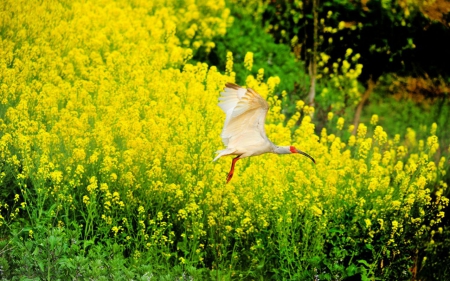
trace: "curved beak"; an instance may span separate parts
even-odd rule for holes
[[[312,160],[315,165],[316,163],[313,157],[312,157],[308,154],[304,152],[297,149],[296,148],[297,153],[301,154],[307,157]]]

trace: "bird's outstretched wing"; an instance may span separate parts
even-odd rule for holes
[[[264,125],[269,106],[267,102],[257,93],[251,88],[246,89],[231,83],[227,83],[224,90],[221,94],[219,106],[226,114],[226,117],[223,129],[221,135],[224,145],[230,147],[252,145],[261,141],[267,141],[267,137],[265,132]]]

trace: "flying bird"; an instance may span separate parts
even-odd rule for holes
[[[260,155],[265,153],[286,154],[301,154],[309,158],[315,163],[315,160],[308,154],[291,146],[278,146],[272,143],[266,135],[264,126],[267,113],[269,109],[269,105],[257,92],[250,88],[246,89],[232,83],[226,83],[224,90],[219,98],[219,106],[226,114],[224,125],[221,135],[222,140],[226,148],[222,150],[216,151],[217,156],[212,160],[215,161],[223,156],[230,155],[237,155],[232,161],[232,165],[227,177],[227,184],[233,176],[236,162],[240,159],[247,157]]]

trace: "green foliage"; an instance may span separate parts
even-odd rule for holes
[[[440,44],[430,44],[430,40],[447,37],[449,31],[443,24],[429,19],[420,10],[421,4],[412,2],[388,1],[375,1],[359,2],[338,0],[340,1],[326,1],[317,6],[319,41],[313,42],[313,33],[314,27],[312,2],[292,1],[271,1],[264,12],[264,19],[269,27],[269,30],[277,40],[293,47],[299,57],[307,61],[311,60],[310,53],[314,44],[318,45],[319,52],[325,52],[335,60],[341,58],[346,49],[350,48],[361,55],[361,62],[364,66],[362,79],[364,83],[371,75],[375,81],[382,74],[395,71],[415,75],[421,75],[425,72],[432,76],[450,74],[448,65],[438,59],[445,51]],[[430,60],[435,63],[430,64]]]
[[[442,46],[447,46],[450,30],[446,26],[444,14],[448,6],[424,2],[410,1],[365,1],[357,2],[344,0],[334,1],[323,1],[317,7],[317,25],[314,24],[314,1],[267,1],[267,6],[263,14],[263,19],[268,30],[274,37],[277,42],[281,42],[291,47],[297,58],[304,60],[308,66],[315,55],[318,62],[317,72],[318,76],[315,104],[317,114],[314,121],[322,128],[326,111],[334,111],[348,119],[353,118],[354,113],[353,108],[360,100],[364,91],[362,86],[370,80],[375,81],[380,77],[393,72],[406,76],[421,77],[450,77],[449,65],[443,57],[448,51]],[[356,78],[362,84],[353,86],[351,91],[343,84],[336,86],[335,80],[337,76],[347,73],[341,71],[342,63],[346,60],[351,63],[344,55],[349,50],[359,56],[360,74],[355,78],[348,79],[347,83]],[[428,5],[439,6],[443,9],[426,9]],[[317,54],[312,54],[313,46],[317,46]],[[314,30],[318,32],[317,39],[314,43]],[[328,61],[323,61],[323,56],[331,57]],[[438,41],[446,39],[446,43]]]
[[[72,231],[67,228],[38,225],[32,228],[12,229],[11,236],[8,242],[2,241],[0,245],[0,276],[1,280],[67,280],[67,278],[74,280],[149,280],[155,279],[160,280],[182,280],[203,279],[204,271],[187,266],[183,267],[177,266],[168,268],[157,264],[153,259],[142,259],[138,260],[130,258],[124,255],[125,251],[123,245],[116,244],[113,239],[91,240],[81,240],[80,231]]]
[[[448,254],[450,251],[450,224],[447,218],[447,222],[442,231],[435,234],[434,243],[427,245],[427,247],[421,254],[418,266],[420,270],[419,273],[419,277],[423,280],[450,280],[450,257]]]
[[[234,66],[233,70],[236,74],[236,82],[240,84],[245,84],[245,78],[250,74],[256,74],[259,69],[263,68],[265,77],[276,76],[280,78],[281,82],[278,88],[287,91],[291,99],[291,103],[301,98],[306,92],[305,87],[308,83],[308,78],[304,70],[305,68],[303,62],[296,60],[289,47],[283,44],[278,44],[274,41],[273,37],[265,32],[262,26],[247,15],[235,14],[233,24],[229,28],[226,35],[215,40],[216,47],[208,53],[203,49],[199,50],[194,57],[194,60],[206,62],[210,65],[214,65],[224,72],[226,63],[227,52],[230,51],[233,53]],[[252,52],[254,55],[252,71],[247,70],[244,65],[244,59],[247,52]]]

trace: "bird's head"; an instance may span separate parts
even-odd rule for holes
[[[297,149],[293,146],[289,146],[289,149],[291,153],[296,153],[301,154],[307,157],[313,161],[313,163],[316,163],[313,157],[312,157],[308,154],[302,151]]]

